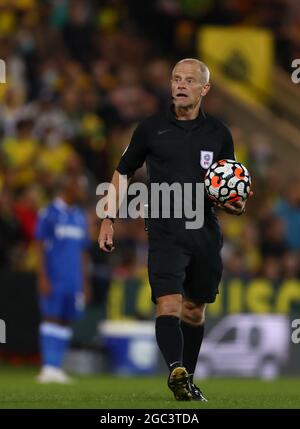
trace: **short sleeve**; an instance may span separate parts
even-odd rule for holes
[[[137,169],[138,169],[142,166],[146,159],[147,153],[147,131],[144,123],[140,123],[135,130],[128,146],[124,152],[117,167],[117,171],[122,175],[127,175],[128,177],[132,177]]]
[[[231,132],[227,126],[223,125],[222,133],[223,135],[223,142],[221,151],[219,155],[219,159],[230,159],[235,160],[234,147],[232,136]]]

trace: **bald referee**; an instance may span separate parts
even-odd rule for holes
[[[222,262],[220,253],[222,245],[222,236],[212,203],[205,196],[204,207],[204,225],[198,229],[186,229],[186,218],[149,218],[148,225],[149,254],[148,269],[153,301],[156,305],[156,337],[159,348],[169,369],[168,386],[172,391],[176,400],[190,400],[207,401],[200,389],[194,383],[193,377],[203,337],[206,305],[215,301],[222,273]],[[127,149],[122,156],[112,179],[116,192],[109,195],[109,199],[119,198],[119,180],[128,181],[146,160],[147,167],[148,185],[155,183],[179,183],[183,186],[187,183],[197,184],[203,182],[206,171],[213,162],[222,159],[234,159],[234,151],[231,133],[225,125],[201,109],[202,98],[210,91],[209,70],[204,63],[195,59],[183,59],[176,64],[172,72],[171,84],[172,106],[163,114],[158,114],[146,119],[137,126]],[[102,222],[99,237],[99,247],[106,252],[113,252],[114,216],[107,216]],[[245,211],[245,202],[237,201],[231,204],[227,203],[221,207],[230,214],[239,215]]]

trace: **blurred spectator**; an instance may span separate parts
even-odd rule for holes
[[[269,256],[265,258],[264,259],[261,268],[260,272],[258,273],[260,277],[265,279],[271,282],[275,288],[282,280],[281,266],[279,263],[278,258],[277,258]]]
[[[83,0],[72,0],[69,5],[68,12],[68,19],[63,29],[62,35],[65,43],[71,55],[74,59],[84,63],[87,63],[92,52],[92,28],[90,19],[92,15],[91,6],[91,2],[87,2]]]
[[[12,177],[12,184],[14,187],[25,186],[34,181],[35,177],[35,172],[33,168],[38,156],[39,149],[39,145],[37,140],[33,133],[34,123],[33,119],[24,117],[18,120],[16,124],[16,137],[6,137],[3,141],[2,150],[4,155],[4,159]]]
[[[155,95],[159,102],[160,109],[165,109],[165,107],[170,101],[170,93],[169,89],[170,85],[170,66],[169,62],[164,59],[157,59],[150,62],[145,72],[146,76],[146,83],[149,90]]]
[[[236,249],[227,260],[227,261],[224,273],[224,280],[232,279],[236,279],[247,280],[249,276],[249,274],[247,270],[245,261],[244,256],[240,249]]]
[[[279,217],[273,216],[269,216],[264,220],[260,226],[261,233],[260,236],[260,249],[263,257],[271,257],[279,259],[282,258],[288,247],[287,243],[285,239],[284,228],[283,220]]]
[[[250,159],[252,170],[259,177],[263,179],[265,178],[270,167],[273,159],[272,150],[270,143],[266,135],[256,133],[251,136],[250,147]]]
[[[44,88],[39,94],[37,100],[24,106],[22,110],[22,115],[27,117],[34,118],[34,134],[41,139],[47,138],[46,134],[49,135],[49,129],[51,128],[53,136],[55,132],[55,140],[67,138],[72,136],[72,130],[67,117],[63,110],[59,108],[55,102],[54,93],[49,89]]]
[[[14,269],[14,257],[17,246],[21,244],[22,238],[21,232],[21,228],[18,220],[14,213],[13,206],[13,194],[8,190],[3,190],[0,195],[0,266],[1,270],[6,269]]]
[[[22,234],[22,238],[25,242],[29,243],[34,239],[34,235],[36,224],[38,210],[41,205],[42,201],[42,196],[40,188],[36,185],[31,185],[22,191],[17,199],[15,204],[14,209],[15,216],[19,223]]]
[[[240,250],[244,257],[246,267],[249,273],[255,276],[258,272],[262,263],[262,255],[259,248],[259,229],[254,221],[248,216],[247,216],[245,224],[242,232],[239,238],[239,246]]]
[[[299,257],[299,256],[300,255],[295,252],[291,251],[285,253],[282,259],[282,275],[284,279],[300,279]]]
[[[300,250],[300,177],[298,176],[289,181],[286,186],[286,196],[279,201],[275,207],[275,213],[283,220],[284,224],[284,232],[286,241],[289,248],[295,250]]]
[[[15,136],[16,130],[16,124],[17,120],[20,115],[21,109],[24,101],[21,93],[17,91],[17,89],[11,87],[7,87],[4,94],[2,102],[0,106],[0,123],[1,131],[5,137],[10,137]]]

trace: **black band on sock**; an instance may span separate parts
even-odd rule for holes
[[[183,365],[187,370],[190,375],[191,373],[191,381],[192,381],[196,366],[204,334],[204,324],[197,326],[191,325],[181,320],[181,328],[184,340],[183,359]]]
[[[167,316],[159,316],[156,320],[156,337],[157,343],[163,356],[166,363],[170,369],[175,366],[179,366],[182,365],[183,341],[183,337],[180,325],[180,319],[174,316]]]

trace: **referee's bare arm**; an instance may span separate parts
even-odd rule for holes
[[[117,208],[111,216],[108,214],[111,219],[108,218],[103,220],[101,226],[98,241],[100,249],[108,253],[114,251],[113,240],[114,231],[113,226],[113,221],[122,203],[127,192],[128,185],[136,170],[142,166],[145,161],[148,150],[147,144],[148,134],[147,127],[145,126],[145,122],[141,122],[134,131],[130,143],[123,153],[119,163],[114,173],[111,183],[110,189],[108,192],[106,210],[110,207]]]
[[[113,175],[110,188],[108,192],[107,199],[107,203],[105,209],[109,207],[118,207],[119,203],[121,207],[122,202],[127,191],[129,181],[126,175],[122,175],[116,170]],[[113,243],[114,233],[113,223],[114,223],[115,214],[111,214],[106,218],[102,220],[98,241],[100,249],[108,253],[112,252],[115,248]]]

